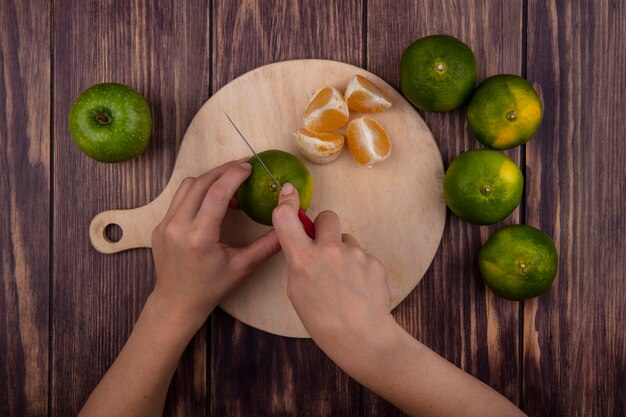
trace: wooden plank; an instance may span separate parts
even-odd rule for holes
[[[469,224],[452,215],[448,219],[440,248],[429,271],[413,293],[396,309],[394,315],[405,329],[440,355],[493,387],[514,402],[518,401],[518,303],[497,298],[483,285],[477,265],[478,251],[491,233],[504,225],[520,222],[519,208],[504,221],[494,226],[482,227]],[[367,4],[367,68],[399,89],[399,62],[404,49],[417,39],[432,34],[450,34],[466,42],[473,50],[477,58],[479,82],[488,76],[500,73],[521,74],[522,65],[522,0],[510,1],[505,8],[498,2],[436,0],[419,2],[379,0],[370,0]],[[482,147],[469,133],[466,127],[465,112],[465,108],[441,114],[421,112],[438,143],[446,167],[460,152]],[[388,416],[403,415],[399,411],[372,393],[365,393],[365,416]],[[516,161],[520,163],[520,148],[505,152]]]
[[[60,416],[75,415],[122,348],[143,305],[154,284],[154,272],[150,250],[136,250],[114,255],[102,255],[90,246],[88,230],[90,220],[97,213],[105,209],[134,207],[149,202],[159,194],[169,179],[179,143],[190,120],[208,96],[209,75],[208,40],[208,3],[202,0],[169,2],[140,1],[131,3],[119,0],[108,2],[87,2],[75,1],[55,2],[54,19],[54,222],[52,414]],[[147,97],[154,121],[151,143],[145,154],[130,162],[109,165],[97,163],[82,154],[72,141],[67,128],[68,113],[74,100],[83,90],[97,82],[117,81],[131,86]],[[175,375],[166,406],[166,416],[206,415],[207,331],[203,329],[190,344]]]
[[[0,416],[33,416],[46,415],[48,408],[49,264],[50,182],[50,7],[42,2],[26,2],[1,0],[0,7],[0,79],[0,193],[2,197],[0,245],[0,397]]]
[[[623,416],[626,411],[624,384],[626,377],[626,335],[624,331],[626,286],[624,263],[626,256],[626,223],[623,214],[626,210],[625,171],[626,151],[623,142],[626,135],[626,120],[622,114],[626,104],[626,4],[616,1],[549,2],[529,1],[528,26],[528,75],[542,95],[545,109],[543,125],[537,137],[527,145],[528,182],[527,223],[540,228],[553,237],[560,255],[559,273],[550,293],[524,304],[524,370],[523,379],[524,409],[530,416],[559,415],[576,416],[599,415]]]
[[[212,320],[211,416],[261,416],[265,415],[298,416],[349,416],[358,414],[359,386],[341,371],[308,339],[292,339],[271,335],[247,326],[218,310]],[[247,1],[242,2],[214,1],[213,10],[214,34],[213,71],[214,77],[213,92],[235,77],[258,66],[276,61],[300,58],[328,58],[359,65],[362,61],[362,41],[361,37],[362,7],[361,2],[327,1],[300,1],[281,2]]]

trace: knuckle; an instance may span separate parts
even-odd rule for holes
[[[283,219],[287,217],[291,214],[292,210],[292,209],[289,205],[285,204],[279,204],[273,211],[272,215],[273,219]]]
[[[195,182],[195,178],[193,177],[186,177],[182,180],[181,185],[182,186],[187,186],[191,185]]]
[[[340,261],[344,256],[343,250],[340,244],[336,242],[332,241],[333,242],[324,242],[323,247],[322,245],[323,256],[331,262]]]
[[[330,210],[324,210],[318,214],[318,218],[319,217],[338,218],[338,215],[334,212]]]
[[[161,233],[164,238],[165,239],[169,241],[175,241],[178,239],[179,235],[179,228],[175,223],[171,222],[162,227],[162,231]]]
[[[365,252],[359,247],[350,246],[346,248],[347,252],[347,257],[364,266],[369,269],[372,265],[371,262],[372,258]]]
[[[207,240],[205,234],[196,232],[192,233],[191,233],[188,239],[190,249],[195,251],[199,251],[203,250],[206,246],[206,242]]]
[[[342,253],[343,247],[342,243],[334,240],[330,241],[325,242],[325,249],[331,253],[336,255],[341,257]]]

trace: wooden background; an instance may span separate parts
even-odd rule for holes
[[[532,416],[625,416],[626,346],[625,342],[626,176],[626,7],[621,0],[552,1],[536,0],[452,0],[260,1],[194,0],[170,2],[138,1],[40,1],[0,0],[0,305],[0,416],[74,416],[121,349],[155,281],[149,249],[104,256],[89,245],[88,222],[100,210],[141,206],[156,197],[168,181],[184,131],[200,105],[231,79],[262,64],[293,58],[328,58],[364,67],[397,87],[399,55],[413,40],[432,33],[450,33],[468,43],[477,55],[480,79],[500,72],[525,75],[540,93],[546,111],[536,139],[508,153],[520,164],[527,180],[523,203],[504,223],[490,227],[473,226],[449,215],[441,246],[425,278],[393,314],[408,331],[444,357],[499,390]],[[244,325],[217,310],[188,347],[172,383],[166,407],[167,416],[399,416],[403,414],[347,377],[309,340],[294,340],[266,334]],[[104,80],[125,83],[139,90],[149,101],[155,122],[149,151],[134,161],[112,165],[99,164],[85,157],[71,141],[67,125],[68,111],[80,91]],[[531,223],[553,236],[560,254],[559,274],[550,292],[522,304],[497,298],[483,285],[475,262],[479,248],[492,232],[507,223]],[[423,114],[441,149],[446,166],[461,151],[480,146],[467,132],[464,109],[443,114]]]

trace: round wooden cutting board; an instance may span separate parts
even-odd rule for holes
[[[361,166],[354,161],[347,147],[336,161],[327,165],[316,165],[301,157],[311,172],[315,187],[311,205],[307,212],[312,219],[322,210],[331,209],[341,217],[343,231],[354,235],[364,249],[382,261],[387,270],[393,307],[399,304],[416,286],[432,261],[442,236],[445,220],[445,206],[442,193],[443,167],[441,156],[431,133],[418,113],[401,95],[385,82],[369,72],[348,64],[324,60],[298,60],[277,63],[258,68],[245,74],[226,85],[206,102],[192,121],[184,137],[171,178],[161,195],[147,205],[134,209],[102,212],[93,218],[90,228],[90,235],[93,246],[102,253],[113,253],[132,248],[151,246],[151,232],[163,217],[175,192],[183,178],[198,175],[229,160],[250,156],[250,152],[223,113],[227,112],[258,152],[270,149],[280,149],[300,156],[292,134],[302,126],[302,113],[311,95],[322,86],[334,86],[343,92],[349,80],[356,74],[360,74],[376,83],[390,95],[393,105],[387,112],[367,115],[377,120],[386,130],[392,142],[392,152],[388,159],[370,168]],[[309,337],[286,296],[286,267],[283,254],[279,253],[256,270],[220,307],[241,321],[264,331],[291,337]],[[246,245],[267,231],[268,227],[253,222],[241,211],[229,210],[222,231],[223,241],[236,246]],[[105,235],[105,227],[112,223],[120,226],[123,234],[119,242],[110,242]],[[353,113],[350,118],[361,117]]]

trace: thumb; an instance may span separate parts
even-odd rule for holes
[[[300,201],[298,192],[293,185],[286,183],[282,187],[279,199],[279,203],[273,212],[272,217],[273,225],[283,250],[288,258],[297,252],[311,245],[311,241],[306,234],[298,217],[298,213],[300,206]]]
[[[234,261],[235,265],[240,265],[241,267],[247,274],[254,270],[260,264],[280,251],[280,245],[275,231],[273,229],[246,247],[239,249]]]

